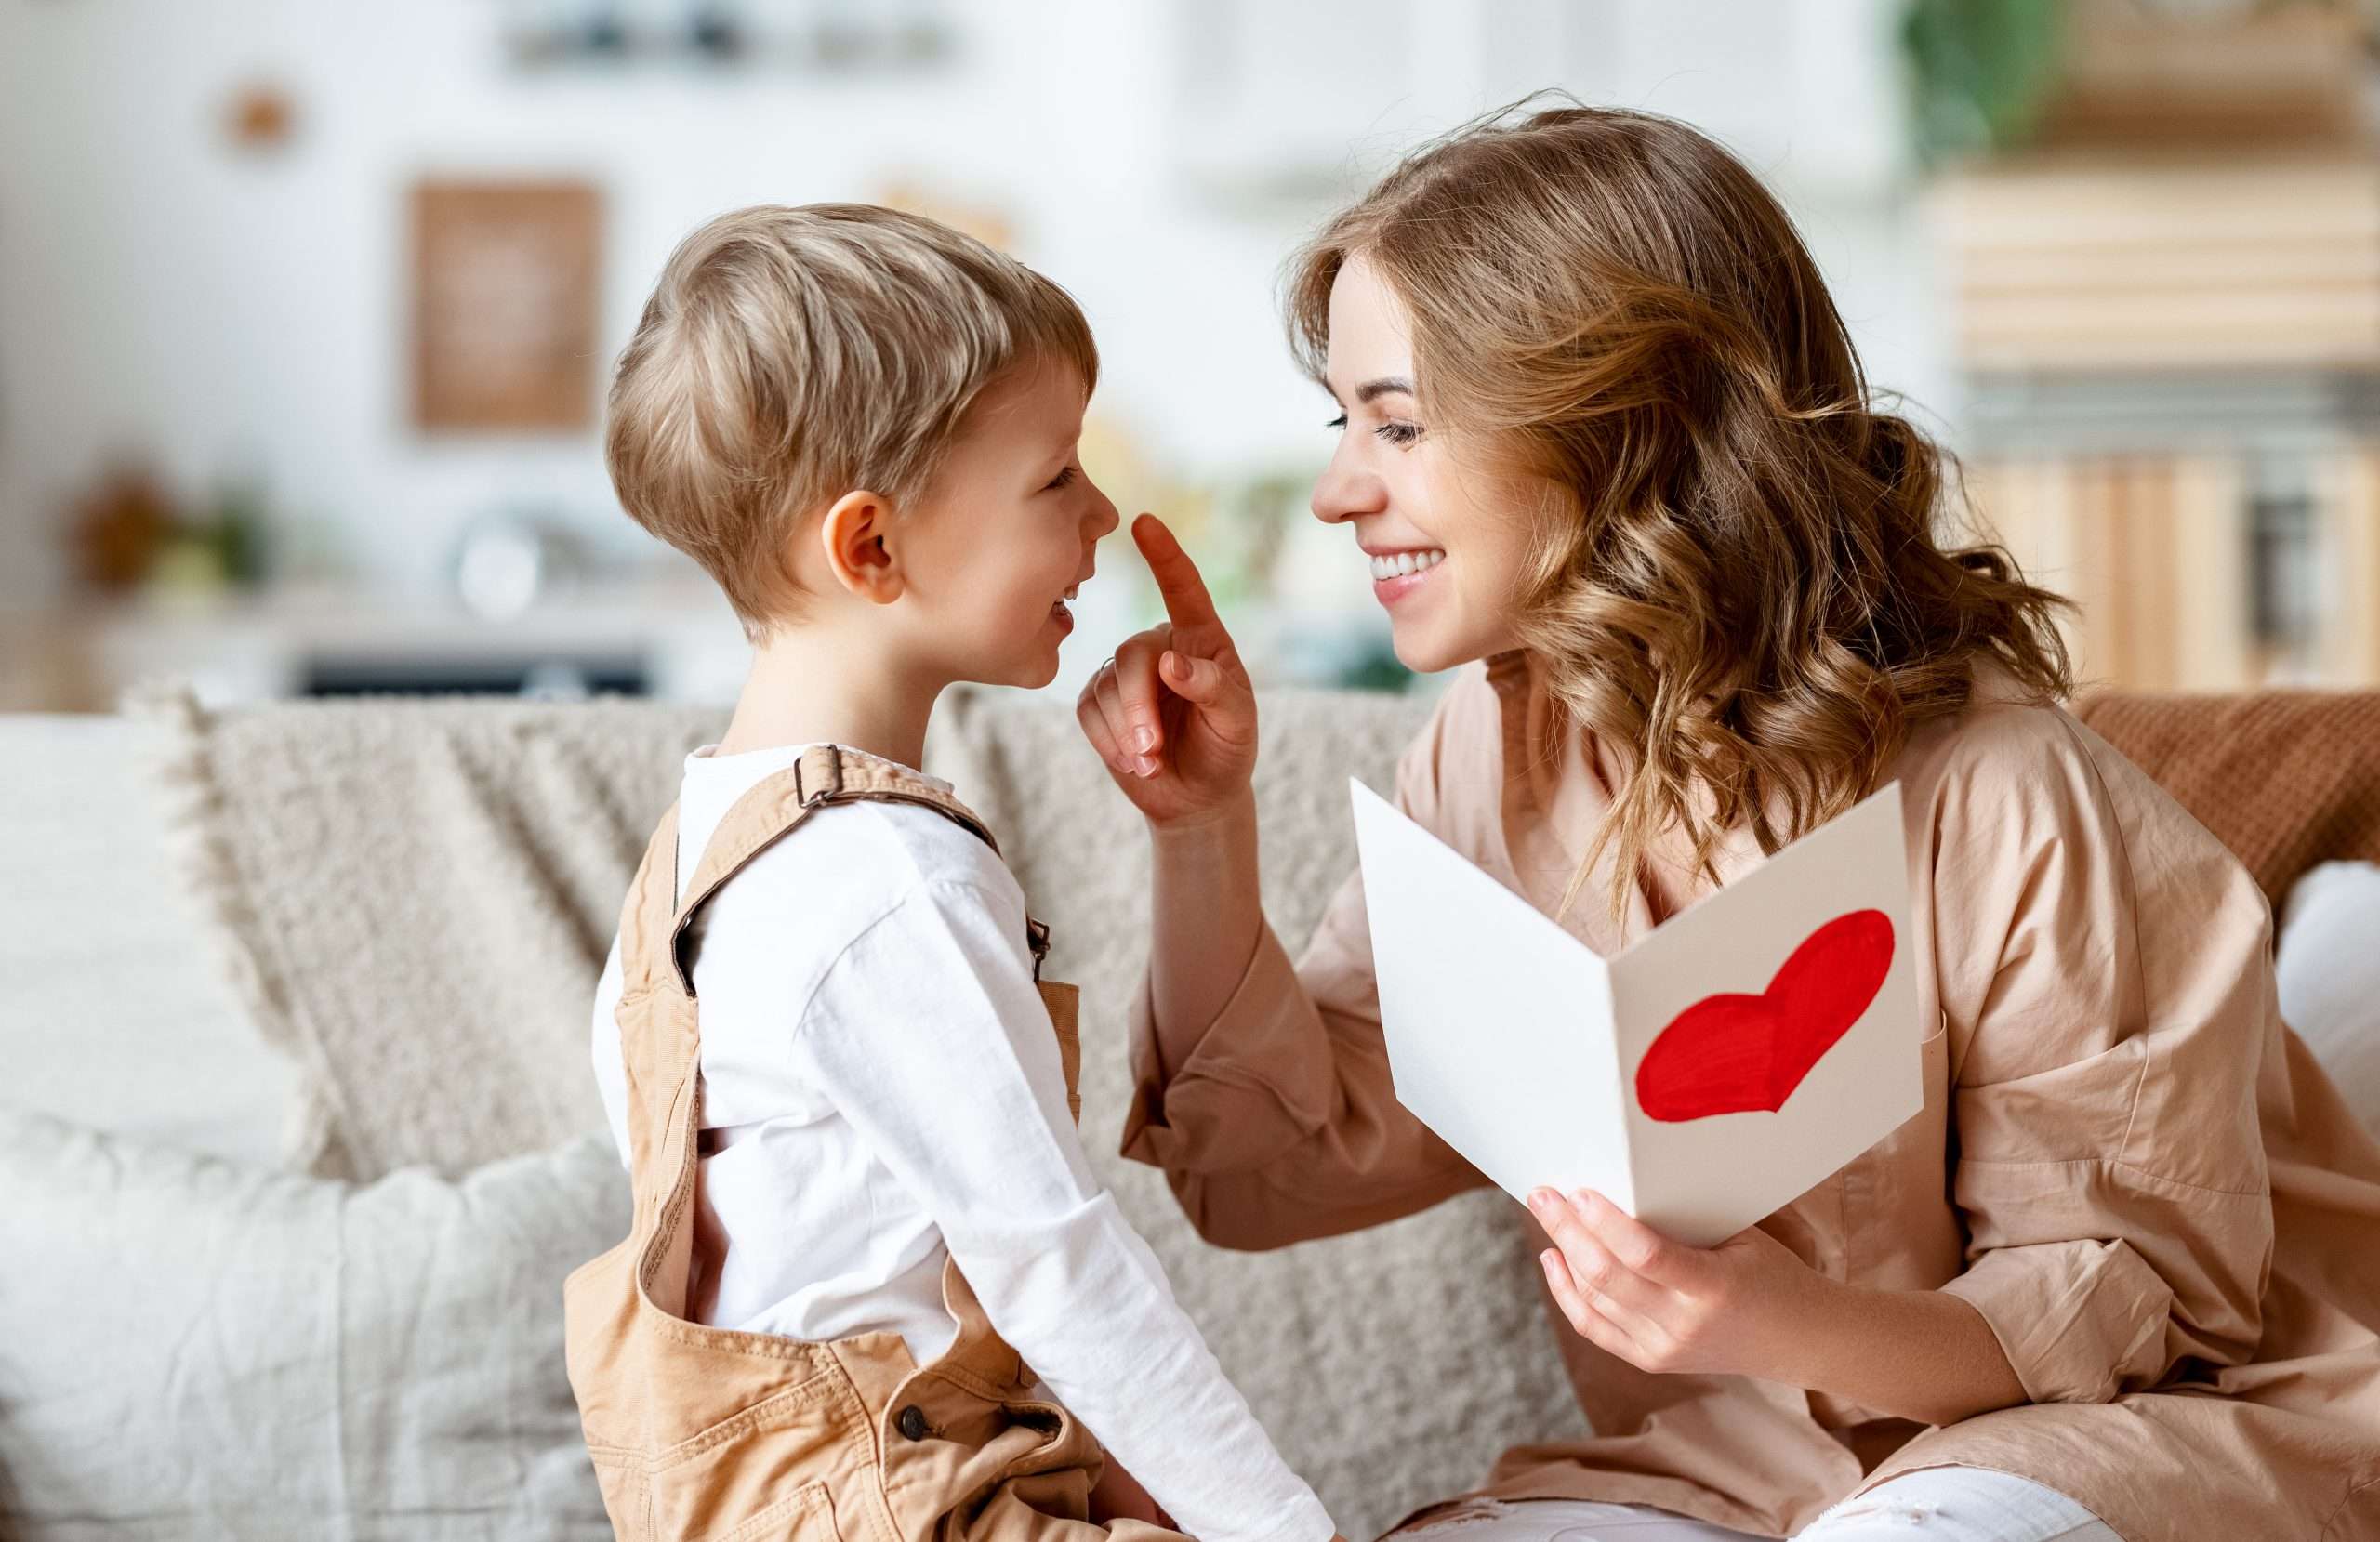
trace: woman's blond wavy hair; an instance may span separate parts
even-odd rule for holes
[[[1403,301],[1410,325],[1419,402],[1430,430],[1474,438],[1495,459],[1543,479],[1562,517],[1546,519],[1523,585],[1517,639],[1536,655],[1557,706],[1623,762],[1626,779],[1562,902],[1566,910],[1606,850],[1617,848],[1608,903],[1617,917],[1658,837],[1683,828],[1703,873],[1725,831],[1747,824],[1771,853],[1871,792],[1914,725],[1960,710],[1972,691],[1972,666],[1991,659],[2043,700],[2071,692],[2071,666],[2054,621],[2061,598],[2027,583],[2001,547],[1943,545],[1936,521],[1965,507],[1950,457],[1906,418],[1876,407],[1843,322],[1786,213],[1749,170],[1710,138],[1665,117],[1530,99],[1468,125],[1412,153],[1291,259],[1285,296],[1293,349],[1317,380],[1327,353],[1329,292],[1342,267],[1359,255]]]

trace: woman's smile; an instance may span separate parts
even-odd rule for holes
[[[1444,561],[1447,555],[1442,548],[1428,547],[1394,550],[1367,550],[1376,597],[1383,605],[1392,606],[1421,586]]]

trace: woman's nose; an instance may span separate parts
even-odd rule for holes
[[[1377,476],[1347,464],[1343,452],[1334,457],[1316,484],[1309,504],[1314,516],[1327,523],[1340,523],[1361,515],[1381,513],[1385,508],[1386,486]]]

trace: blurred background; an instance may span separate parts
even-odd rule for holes
[[[1962,455],[1982,516],[2036,575],[2081,601],[2073,639],[2091,679],[2163,689],[2380,681],[2380,191],[2373,12],[2332,0],[412,0],[393,6],[283,0],[0,0],[0,708],[103,709],[132,680],[178,673],[215,701],[367,690],[614,691],[723,701],[740,683],[741,638],[700,577],[617,511],[600,463],[601,387],[667,251],[694,224],[738,204],[857,198],[921,209],[1007,246],[1077,294],[1106,361],[1084,456],[1121,507],[1167,514],[1205,564],[1256,668],[1266,679],[1406,688],[1354,544],[1305,516],[1307,489],[1330,450],[1326,399],[1289,366],[1274,292],[1289,245],[1419,138],[1540,86],[1686,118],[1745,155],[1794,212],[1878,384]],[[1104,552],[1060,692],[1156,606],[1122,538]]]

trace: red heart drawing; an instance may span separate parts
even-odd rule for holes
[[[1655,1039],[1639,1063],[1635,1077],[1638,1100],[1647,1117],[1665,1122],[1687,1121],[1726,1113],[1779,1110],[1815,1065],[1868,1008],[1886,978],[1894,948],[1893,926],[1884,912],[1869,909],[1841,915],[1818,928],[1796,947],[1761,995],[1720,994],[1705,997],[1678,1013]]]

